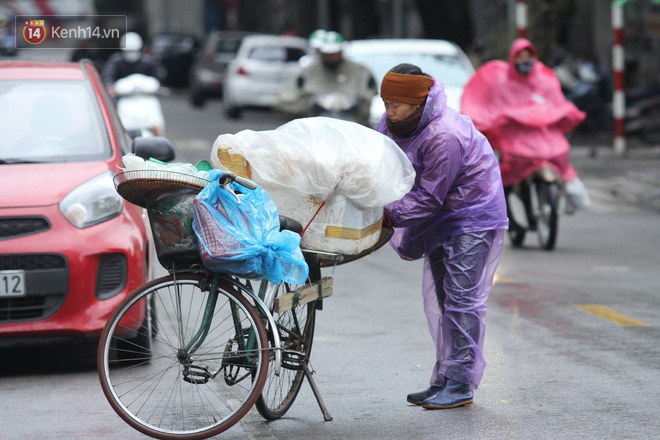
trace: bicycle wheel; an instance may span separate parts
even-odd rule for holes
[[[274,362],[270,365],[265,385],[256,405],[258,412],[267,420],[273,420],[281,418],[289,409],[293,403],[302,385],[305,376],[304,367],[308,362],[311,353],[315,322],[317,300],[303,305],[299,305],[281,313],[273,313],[281,341],[281,346],[283,350],[282,367],[279,376],[275,375]],[[309,276],[307,284],[320,280],[320,268],[318,260],[310,257],[306,258],[309,268]],[[278,286],[277,297],[296,290],[300,286],[283,283]]]
[[[558,229],[558,187],[556,183],[552,182],[537,182],[536,186],[538,197],[538,208],[539,210],[537,222],[537,232],[540,246],[545,250],[553,250],[555,246]]]
[[[508,232],[513,247],[522,247],[525,239],[527,229],[529,228],[529,224],[527,212],[528,212],[523,198],[527,192],[525,181],[513,186],[505,187],[505,192],[507,208],[507,216],[509,220],[509,228]],[[520,194],[516,193],[517,188],[520,188]]]
[[[132,427],[147,435],[162,439],[201,439],[219,434],[235,424],[249,411],[261,392],[268,370],[269,356],[263,351],[269,348],[266,329],[258,313],[233,285],[221,279],[216,300],[214,305],[206,274],[183,273],[161,278],[148,283],[129,294],[112,314],[102,333],[98,355],[98,371],[103,392],[116,413]],[[136,344],[140,339],[133,336],[146,328],[158,328],[157,333],[151,339],[151,358],[143,356],[144,348]],[[145,316],[156,316],[157,323],[145,326],[143,322]],[[208,308],[207,318],[212,318],[208,327],[201,325]],[[151,314],[145,304],[153,304],[157,310]]]

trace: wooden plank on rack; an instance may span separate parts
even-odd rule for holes
[[[294,301],[297,296],[297,304],[302,305],[318,299],[319,293],[318,287],[320,283],[322,288],[321,296],[324,298],[331,296],[333,292],[333,277],[323,277],[320,281],[312,284],[301,286],[301,288],[296,291],[287,293],[276,298],[274,304],[274,312],[280,314],[293,308]]]

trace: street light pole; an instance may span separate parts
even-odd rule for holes
[[[317,24],[318,24],[317,28],[320,29],[329,30],[329,10],[328,12],[329,4],[329,0],[317,0]]]
[[[393,38],[403,38],[403,4],[402,0],[392,0],[392,9],[393,31]]]

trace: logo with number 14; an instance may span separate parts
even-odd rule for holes
[[[23,30],[23,35],[26,41],[31,44],[38,44],[42,42],[46,37],[45,20],[25,20],[25,26]]]

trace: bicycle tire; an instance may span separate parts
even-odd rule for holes
[[[280,375],[276,377],[273,362],[270,365],[265,385],[255,405],[261,416],[267,420],[277,420],[285,415],[295,400],[300,390],[305,377],[305,372],[301,367],[309,362],[312,346],[315,325],[317,300],[295,307],[281,314],[273,313],[279,333],[283,350],[283,360]],[[320,265],[317,259],[310,256],[306,258],[309,268],[309,276],[307,284],[319,281],[321,277]],[[282,283],[279,287],[277,296],[296,290],[297,287]],[[287,351],[302,353],[304,357],[287,361]]]
[[[510,226],[509,231],[509,236],[513,247],[522,247],[525,239],[526,234],[526,230],[514,226]]]
[[[193,354],[186,346],[199,327],[209,294],[207,274],[191,273],[179,273],[175,278],[171,275],[149,282],[128,295],[113,312],[102,333],[97,360],[99,377],[104,394],[117,414],[132,427],[146,435],[165,440],[194,440],[214,436],[228,429],[239,421],[251,408],[259,396],[266,379],[270,357],[263,352],[269,348],[266,328],[258,312],[233,284],[221,280],[218,287],[218,299],[213,310],[213,318],[206,337]],[[152,355],[150,359],[140,358],[138,346],[131,352],[117,352],[117,343],[123,341],[135,329],[144,328],[135,317],[147,313],[145,304],[153,300],[157,308],[157,334],[151,338]],[[238,344],[254,343],[243,350]]]
[[[554,249],[556,242],[558,231],[558,187],[556,183],[552,182],[537,182],[536,187],[538,195],[539,207],[539,216],[537,220],[537,234],[541,248],[549,251]]]
[[[517,219],[513,212],[511,194],[509,193],[516,191],[516,189],[520,184],[521,188],[521,194],[516,196],[516,197],[520,198],[520,203],[524,205],[529,203],[528,198],[526,200],[524,197],[526,191],[525,182],[516,185],[505,188],[505,197],[507,208],[507,216],[509,220],[509,228],[508,233],[513,247],[522,247],[526,236],[527,229],[519,224],[520,218]],[[518,214],[518,216],[525,215],[525,221],[529,224],[528,208],[524,207],[524,214]]]

